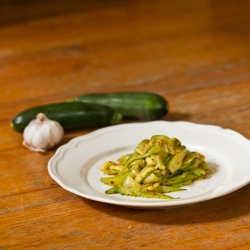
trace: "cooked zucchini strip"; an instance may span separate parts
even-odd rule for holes
[[[125,180],[127,177],[127,176],[132,174],[132,172],[127,172],[127,173],[114,176],[110,177],[105,177],[101,178],[101,181],[106,184],[110,186],[121,185],[122,185]]]
[[[116,161],[118,162],[110,161],[104,162],[101,168],[101,171],[110,176],[101,178],[101,181],[107,185],[112,187],[105,192],[107,194],[117,194],[140,197],[164,199],[174,199],[170,196],[166,195],[166,193],[183,191],[182,186],[186,186],[197,180],[205,178],[209,168],[204,156],[198,152],[190,152],[177,138],[170,138],[164,135],[153,135],[149,141],[149,139],[145,139],[138,144],[133,153],[122,156]]]

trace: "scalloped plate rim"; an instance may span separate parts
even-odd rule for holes
[[[222,192],[217,192],[216,194],[210,193],[206,195],[202,194],[191,198],[182,198],[175,200],[165,200],[142,198],[138,198],[124,197],[125,196],[119,197],[102,194],[98,194],[98,190],[95,190],[96,194],[91,194],[93,190],[90,192],[79,189],[72,185],[72,180],[65,180],[56,170],[62,171],[57,161],[62,160],[66,153],[71,150],[76,150],[76,145],[79,143],[88,143],[89,140],[105,134],[111,134],[117,131],[123,131],[128,128],[132,131],[138,128],[156,128],[162,126],[166,126],[176,128],[182,127],[183,131],[193,129],[208,131],[220,134],[229,138],[235,139],[245,146],[250,151],[250,141],[239,133],[233,130],[214,125],[201,124],[183,121],[176,121],[172,122],[164,121],[152,121],[150,122],[141,122],[122,124],[101,128],[94,131],[88,134],[76,137],[71,140],[66,144],[59,147],[51,158],[48,163],[48,171],[51,177],[63,188],[68,191],[85,198],[88,199],[120,206],[139,208],[162,209],[189,205],[221,197],[239,189],[250,183],[250,165],[249,168],[249,173],[233,186],[222,189]],[[139,141],[130,141],[135,147]],[[90,190],[94,188],[89,185]]]

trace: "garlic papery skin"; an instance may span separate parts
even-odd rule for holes
[[[64,133],[64,131],[61,125],[56,121],[48,119],[44,114],[40,113],[36,116],[36,119],[32,120],[26,127],[23,134],[23,145],[32,151],[40,152],[44,152],[50,148],[54,147],[57,144],[62,140]]]

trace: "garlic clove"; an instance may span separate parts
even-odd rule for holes
[[[36,148],[31,145],[27,144],[24,140],[22,144],[24,145],[22,146],[24,146],[32,151],[39,152],[45,152],[47,149]]]
[[[50,142],[48,146],[50,148],[54,146],[60,142],[62,138],[62,136],[64,133],[62,126],[57,122],[55,121],[51,121],[50,119]]]
[[[37,119],[32,120],[25,129],[23,135],[24,139],[23,141],[23,145],[32,151],[40,152],[44,152],[48,149],[53,147],[60,142],[63,137],[64,133],[64,131],[62,127],[58,122],[48,119],[44,114],[40,113],[39,113],[36,118]]]

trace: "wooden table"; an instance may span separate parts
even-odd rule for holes
[[[136,91],[147,91],[157,93],[165,97],[170,102],[170,113],[161,120],[172,121],[187,121],[202,124],[212,124],[235,130],[250,140],[250,4],[249,0],[209,1],[166,1],[162,0],[150,1],[90,1],[86,3],[77,0],[67,1],[31,1],[2,3],[0,10],[0,93],[1,112],[0,133],[0,249],[182,249],[250,249],[250,184],[223,197],[185,207],[161,210],[145,210],[126,208],[88,200],[64,190],[48,174],[47,163],[54,154],[57,147],[44,153],[35,153],[22,146],[22,134],[13,131],[10,127],[11,120],[17,113],[32,106],[63,101],[81,94],[93,92]],[[98,128],[91,128],[66,133],[63,140],[59,146],[78,136],[90,133]]]

